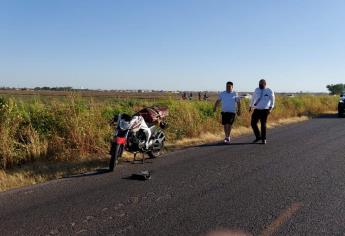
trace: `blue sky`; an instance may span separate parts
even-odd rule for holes
[[[41,86],[72,86],[78,88],[129,89],[202,90],[222,90],[226,81],[233,81],[237,91],[252,91],[260,78],[265,78],[272,89],[282,92],[309,91],[314,92],[320,91],[325,92],[327,83],[345,83],[345,0],[337,0],[176,0],[172,1],[140,0],[57,0],[53,1],[41,0],[0,0],[0,86],[30,87]]]

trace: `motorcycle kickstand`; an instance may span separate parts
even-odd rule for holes
[[[145,155],[146,154],[142,153],[142,164],[144,164],[145,160]]]
[[[141,159],[137,160],[136,157],[138,153],[134,153],[134,155],[133,159],[132,164],[135,164],[135,162],[140,160]],[[142,153],[142,164],[144,164],[145,160],[145,155],[146,154]]]
[[[133,155],[133,159],[132,163],[133,165],[136,161],[136,159],[137,153],[133,153],[134,157]]]

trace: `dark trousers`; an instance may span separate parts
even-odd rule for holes
[[[255,135],[257,139],[260,139],[265,140],[266,138],[267,120],[269,114],[269,110],[267,109],[261,110],[255,109],[252,115],[251,121],[251,125]],[[260,119],[261,127],[261,134],[258,127],[258,122]]]

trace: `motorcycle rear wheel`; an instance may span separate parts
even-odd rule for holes
[[[147,153],[149,157],[149,159],[153,159],[158,157],[162,155],[162,151],[164,147],[164,143],[163,141],[161,149],[153,151],[150,151]]]

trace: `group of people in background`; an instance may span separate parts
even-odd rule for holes
[[[252,112],[251,121],[251,126],[253,130],[255,137],[254,143],[261,141],[262,145],[267,143],[266,131],[267,129],[267,120],[269,115],[272,111],[275,105],[275,96],[274,92],[270,89],[266,87],[267,85],[265,80],[261,79],[259,82],[259,86],[255,90],[252,96],[249,109],[249,112]],[[224,132],[225,134],[224,143],[229,144],[231,141],[230,135],[232,127],[236,117],[241,115],[241,107],[240,98],[238,94],[233,90],[234,86],[233,82],[227,82],[225,91],[220,93],[216,102],[214,106],[214,112],[216,112],[218,106],[221,104],[222,112],[222,123],[224,126]],[[261,132],[259,129],[258,124],[259,120],[261,124]]]
[[[187,93],[185,92],[183,92],[182,95],[182,100],[193,100],[193,94],[191,91],[187,97]],[[206,101],[208,100],[208,96],[206,91],[202,96],[202,92],[198,92],[198,100],[201,101],[203,100]]]

